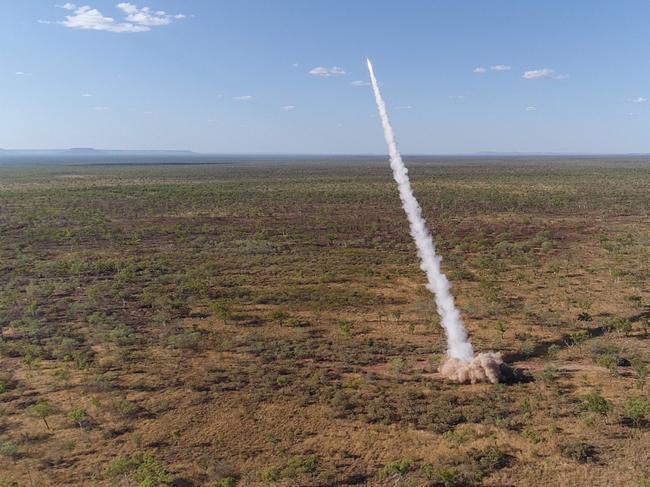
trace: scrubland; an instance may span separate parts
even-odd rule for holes
[[[194,486],[458,486],[465,485],[650,486],[650,385],[646,384],[650,355],[650,163],[640,159],[527,160],[487,160],[411,161],[411,177],[476,350],[501,350],[512,371],[503,385],[456,385],[441,380],[435,373],[446,346],[431,297],[427,292],[387,163],[333,161],[260,164],[0,167],[0,486],[91,485]]]

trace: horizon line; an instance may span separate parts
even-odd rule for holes
[[[195,156],[258,156],[289,156],[294,157],[298,156],[319,157],[387,157],[387,153],[379,152],[255,152],[223,152],[197,151],[189,149],[102,149],[87,147],[71,147],[69,148],[27,149],[14,149],[0,148],[0,157],[3,153],[25,153],[29,152],[46,153],[72,152],[82,156],[84,151],[90,153],[94,152],[103,153],[109,152],[122,153],[128,152],[139,153],[182,153]],[[518,156],[522,155],[539,156],[650,156],[650,152],[600,152],[578,151],[510,151],[486,150],[485,151],[457,152],[405,153],[404,157],[438,157],[461,156]]]

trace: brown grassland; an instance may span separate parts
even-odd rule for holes
[[[650,163],[642,160],[539,160],[457,160],[410,163],[412,179],[476,350],[501,350],[512,371],[503,385],[460,385],[443,382],[434,372],[446,346],[431,296],[426,291],[397,193],[386,162],[300,162],[271,164],[0,166],[0,486],[94,485],[101,486],[463,486],[650,486],[650,385],[645,384],[650,357]]]

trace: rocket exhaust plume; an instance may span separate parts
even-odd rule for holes
[[[408,175],[408,171],[402,160],[388,115],[371,62],[367,58],[367,64],[379,114],[382,124],[390,158],[390,164],[394,179],[398,185],[401,202],[409,222],[411,235],[416,245],[421,268],[427,276],[427,289],[434,294],[437,310],[447,337],[447,360],[440,366],[440,371],[446,378],[458,382],[476,382],[481,381],[498,382],[501,359],[499,354],[480,354],[476,357],[450,290],[451,285],[441,268],[441,258],[436,252],[433,240],[424,220],[420,206],[413,193]]]

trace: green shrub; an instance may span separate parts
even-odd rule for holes
[[[320,463],[320,458],[316,455],[306,455],[304,456],[296,456],[289,459],[284,469],[284,476],[289,477],[293,477],[299,473],[314,474],[317,470]]]
[[[269,316],[271,320],[276,321],[282,322],[290,316],[287,312],[281,310],[277,310],[272,312]]]
[[[94,360],[94,355],[92,351],[88,350],[83,350],[79,351],[76,351],[70,356],[69,360],[72,360],[78,370],[85,370],[93,364]]]
[[[400,460],[394,461],[387,464],[381,469],[380,473],[380,477],[386,478],[394,474],[398,474],[403,475],[407,473],[411,470],[413,466],[413,462],[409,459],[402,459]]]
[[[509,459],[508,455],[495,446],[490,446],[483,449],[473,449],[468,452],[468,455],[472,462],[476,464],[482,472],[486,474],[501,468],[507,466]]]
[[[459,487],[467,485],[460,471],[454,467],[443,467],[435,468],[430,465],[425,465],[420,472],[429,480],[436,482],[436,485],[440,484],[444,487]]]
[[[339,320],[338,323],[339,330],[346,336],[350,336],[352,333],[354,328],[354,324],[352,322],[345,320]]]
[[[109,403],[107,407],[109,411],[123,418],[135,418],[140,410],[140,407],[135,403],[124,398],[117,398]]]
[[[86,319],[89,324],[93,326],[99,326],[107,324],[110,322],[110,318],[106,314],[102,312],[95,312],[90,314]]]
[[[642,397],[631,397],[626,400],[623,405],[624,412],[626,419],[630,420],[638,428],[650,412],[650,402],[646,399]]]
[[[527,439],[533,443],[539,443],[545,440],[544,439],[539,433],[538,433],[530,428],[527,428],[522,431],[522,436]]]
[[[215,487],[234,487],[237,483],[237,479],[234,477],[231,476],[223,478],[216,482]]]
[[[589,332],[586,330],[579,330],[569,334],[565,341],[567,346],[577,346],[586,341],[590,336]]]
[[[262,481],[272,482],[280,480],[284,478],[294,478],[301,474],[308,474],[312,475],[316,473],[320,464],[320,458],[316,455],[301,455],[292,457],[282,466],[275,466],[261,472],[260,477]]]
[[[503,322],[499,321],[500,322],[497,322],[495,326],[495,330],[499,333],[501,338],[503,338],[503,336],[506,330],[506,328]]]
[[[546,384],[550,384],[555,381],[557,376],[558,370],[555,366],[551,365],[547,365],[542,371],[538,373],[538,377]]]
[[[394,487],[417,487],[420,485],[414,480],[398,480],[394,485]]]
[[[267,482],[274,482],[280,480],[282,477],[282,469],[278,467],[272,467],[265,470],[260,473],[260,480]]]
[[[283,322],[286,326],[295,327],[293,328],[308,327],[311,323],[307,320],[296,318],[290,318]]]
[[[4,393],[5,392],[9,389],[10,381],[10,377],[5,375],[0,375],[0,394]]]
[[[553,344],[548,347],[547,352],[548,355],[554,355],[561,351],[562,349],[563,348],[559,345],[557,344]]]
[[[171,475],[160,461],[155,458],[150,452],[138,452],[129,457],[114,460],[106,469],[104,474],[107,479],[116,480],[121,477],[137,483],[141,487],[171,487],[173,480]]]
[[[474,436],[474,432],[470,428],[464,427],[458,427],[454,430],[451,430],[443,433],[443,438],[448,442],[450,447],[455,448],[461,445],[469,440]]]
[[[18,447],[15,443],[11,442],[0,443],[0,455],[10,458],[14,460],[20,457],[20,453]]]
[[[68,413],[68,418],[75,422],[80,428],[83,426],[84,421],[88,418],[88,414],[85,408],[76,408]]]
[[[598,358],[597,363],[602,366],[607,367],[613,376],[618,376],[618,355],[610,353],[606,353]]]
[[[631,365],[633,369],[637,374],[638,378],[637,379],[638,388],[643,389],[646,382],[648,371],[647,365],[642,361],[638,359],[631,360]]]
[[[213,312],[222,320],[226,325],[232,314],[230,303],[222,300],[223,301],[218,301],[211,304],[210,306]]]
[[[194,350],[198,349],[199,344],[202,336],[199,331],[194,331],[192,332],[183,332],[170,336],[167,340],[167,344],[170,348],[177,349],[189,349]]]
[[[18,482],[8,479],[4,477],[0,477],[0,487],[20,487],[20,485]]]
[[[581,463],[586,463],[591,461],[594,459],[596,452],[595,448],[593,446],[583,442],[577,442],[575,443],[571,443],[564,445],[560,448],[560,452],[564,457],[572,459]]]
[[[135,344],[137,337],[134,329],[126,325],[122,324],[118,324],[100,337],[107,342],[114,343],[119,346],[124,347]]]
[[[405,371],[407,367],[407,363],[405,359],[401,356],[397,356],[390,359],[390,365],[393,370],[398,373],[401,373]]]
[[[494,445],[480,449],[471,449],[464,455],[453,460],[451,465],[441,465],[435,466],[427,464],[421,468],[421,474],[426,478],[434,482],[432,485],[442,485],[446,487],[462,487],[481,484],[482,479],[495,471],[505,467],[509,464],[511,457]]]
[[[627,319],[620,317],[612,317],[604,325],[607,330],[611,331],[615,331],[621,334],[628,334],[632,329],[632,323]]]
[[[582,399],[582,405],[585,410],[599,414],[606,415],[613,410],[613,405],[611,401],[609,401],[603,397],[597,392],[593,392],[593,393],[586,396]]]

